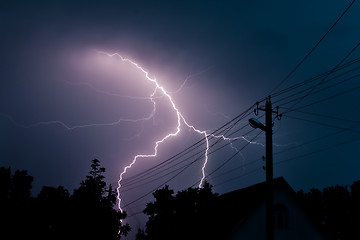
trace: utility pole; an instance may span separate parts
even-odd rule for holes
[[[273,127],[272,118],[272,106],[270,96],[266,102],[265,109],[265,115],[266,129],[265,133],[266,137],[266,186],[267,191],[266,202],[266,240],[274,240],[274,219],[275,221],[273,202],[274,202],[273,197],[273,156],[272,133],[272,125]]]
[[[274,213],[274,204],[273,181],[273,149],[272,138],[273,130],[272,132],[273,122],[273,113],[275,113],[277,119],[281,120],[281,114],[279,115],[278,111],[279,107],[276,107],[276,111],[273,110],[270,95],[266,100],[265,108],[259,107],[259,103],[257,103],[257,107],[254,111],[257,116],[259,110],[265,111],[265,126],[256,119],[254,118],[250,119],[249,122],[250,125],[255,128],[259,128],[265,132],[266,138],[266,168],[265,166],[266,172],[266,240],[274,240],[274,222],[275,218]]]

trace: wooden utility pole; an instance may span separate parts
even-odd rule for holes
[[[266,198],[266,240],[274,240],[274,212],[273,201],[274,203],[273,196],[273,158],[272,129],[273,124],[272,119],[272,115],[273,111],[270,96],[266,102],[265,109],[265,118],[266,126],[265,124],[266,146],[266,187],[267,191]]]
[[[273,149],[272,138],[273,130],[272,132],[273,122],[273,113],[275,113],[277,119],[281,120],[281,114],[279,115],[278,111],[278,107],[276,107],[276,111],[273,110],[270,95],[266,100],[265,108],[259,107],[259,103],[257,103],[257,107],[254,111],[257,116],[259,110],[265,111],[265,126],[257,120],[258,119],[253,118],[249,120],[250,125],[255,128],[259,128],[265,132],[266,138],[266,199],[266,240],[274,240],[274,223],[275,219],[274,212],[274,204],[273,181]]]

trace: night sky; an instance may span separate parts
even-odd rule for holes
[[[37,195],[43,185],[52,186],[62,185],[71,191],[78,186],[90,170],[90,161],[97,157],[106,169],[106,181],[116,186],[119,175],[137,154],[153,154],[155,142],[176,130],[177,116],[168,99],[159,91],[155,92],[156,113],[152,115],[153,104],[149,97],[154,91],[155,84],[150,82],[139,69],[115,56],[111,57],[99,52],[117,53],[137,63],[168,92],[187,123],[203,131],[210,133],[250,107],[257,101],[333,69],[360,42],[360,4],[356,1],[314,51],[288,79],[279,85],[330,28],[352,1],[305,0],[297,1],[257,1],[23,1],[0,1],[0,165],[17,169],[26,169],[34,178],[33,195]],[[317,87],[315,81],[272,98],[274,106],[279,106],[280,113],[292,109],[279,120],[274,120],[274,177],[283,176],[295,190],[317,188],[338,184],[349,184],[360,179],[360,119],[360,107],[356,100],[359,95],[358,59],[360,49],[356,49],[343,63],[352,63],[323,80]],[[244,149],[206,180],[213,184],[215,192],[224,193],[264,181],[266,177],[261,156],[265,155],[265,136],[259,129],[249,132],[252,128],[246,122],[255,115],[251,113],[239,122],[232,131],[245,127],[231,137],[242,137],[255,142],[247,145],[247,140],[241,139],[209,156],[206,174],[214,171],[239,149]],[[125,204],[130,203],[165,182],[177,190],[189,187],[200,180],[203,158],[181,172],[172,170],[182,166],[183,157],[175,168],[155,172],[153,177],[133,185],[121,194]],[[204,137],[182,124],[180,133],[159,146],[157,158],[141,158],[125,176],[124,180],[165,160]],[[151,198],[151,194],[125,208],[130,216],[141,211]],[[129,219],[135,229],[142,224],[141,214]],[[299,102],[289,102],[307,93],[312,93]],[[206,146],[202,144],[196,150],[203,150]],[[224,141],[217,146],[222,146],[229,142]]]

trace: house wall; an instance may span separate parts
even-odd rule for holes
[[[275,240],[286,240],[290,239],[295,240],[301,240],[305,239],[310,240],[326,239],[324,235],[320,231],[310,220],[290,195],[282,189],[274,189],[274,205],[281,204],[287,208],[287,226],[282,229],[275,228],[274,235]],[[265,209],[266,203],[264,200],[243,223],[240,223],[230,235],[228,239],[233,240],[242,239],[265,239]]]
[[[244,240],[244,239],[248,240],[253,239],[265,239],[265,201],[264,201],[259,204],[259,205],[253,212],[246,220],[245,222],[239,224],[229,236],[228,240],[235,240],[240,239]]]

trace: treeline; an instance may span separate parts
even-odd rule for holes
[[[13,175],[10,168],[0,167],[0,239],[110,239],[119,239],[131,230],[128,224],[122,224],[121,220],[126,217],[126,213],[115,210],[114,206],[116,203],[116,192],[112,189],[111,185],[107,187],[104,177],[105,168],[101,167],[99,160],[93,159],[91,166],[91,170],[85,180],[81,182],[79,188],[75,189],[72,195],[64,187],[60,186],[57,188],[47,187],[43,187],[37,197],[32,197],[31,192],[33,177],[29,175],[26,170],[17,170]]]
[[[116,198],[116,191],[104,181],[105,168],[101,167],[99,160],[93,159],[91,165],[91,170],[85,180],[81,182],[79,188],[75,189],[72,195],[63,187],[43,187],[37,197],[31,197],[31,191],[33,179],[25,170],[12,172],[10,168],[0,167],[0,239],[100,239],[113,240],[126,236],[131,229],[128,224],[123,224],[121,220],[126,219],[126,213],[115,210]],[[209,210],[208,203],[218,195],[212,192],[212,186],[206,182],[202,188],[190,188],[176,193],[167,186],[154,192],[154,201],[147,204],[144,212],[149,218],[144,229],[137,232],[136,240],[187,239],[201,239],[206,235],[209,240],[212,235],[205,223],[213,218],[212,214],[215,209]],[[326,188],[321,191],[314,188],[306,193],[301,190],[297,193],[298,200],[315,224],[319,225],[331,239],[360,239],[360,181],[356,181],[350,187],[338,185]]]
[[[348,239],[360,239],[360,181],[355,181],[350,187],[338,185],[325,188],[321,191],[315,188],[311,189],[309,192],[305,193],[301,189],[297,194],[300,201],[304,206],[304,208],[315,222],[320,226],[330,235],[330,239],[339,239],[343,240]]]

